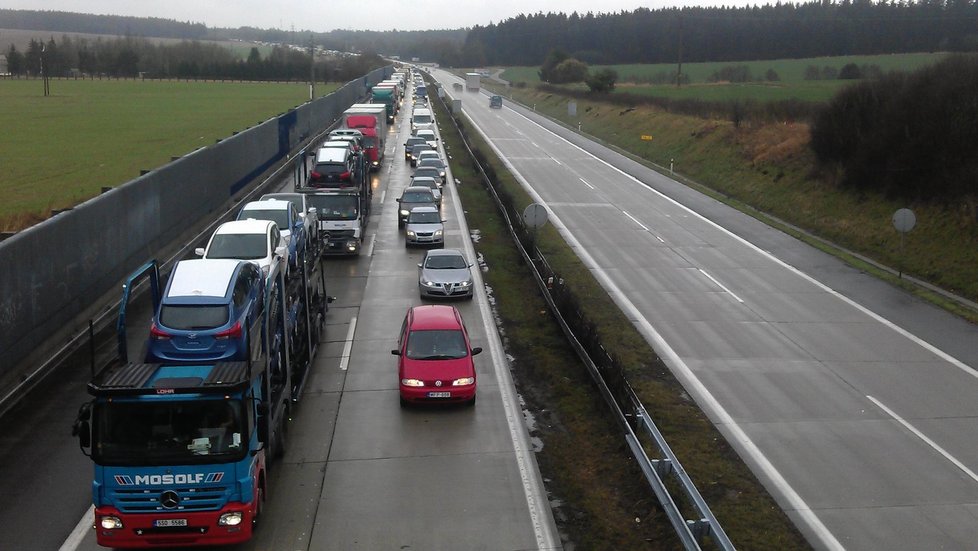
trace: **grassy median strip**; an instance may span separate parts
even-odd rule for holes
[[[454,176],[462,182],[458,189],[485,271],[484,275],[501,324],[519,392],[533,416],[532,434],[543,443],[537,457],[551,497],[558,525],[566,541],[578,549],[677,549],[681,545],[627,448],[623,435],[577,357],[572,353],[514,245],[502,217],[485,188],[442,104],[434,101]],[[669,372],[657,356],[552,227],[546,227],[538,234],[538,246],[582,303],[588,304],[588,314],[609,352],[623,362],[629,380],[734,543],[741,549],[804,549],[809,547],[798,531]],[[498,185],[508,190],[519,209],[532,202],[524,190],[474,131],[466,131],[470,145],[490,166]]]

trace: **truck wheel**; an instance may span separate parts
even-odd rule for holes
[[[277,458],[282,458],[285,454],[286,450],[288,426],[288,420],[290,413],[288,406],[286,404],[283,414],[282,419],[277,432],[276,445],[274,455]]]

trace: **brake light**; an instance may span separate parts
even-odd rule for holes
[[[168,340],[173,337],[168,333],[159,328],[155,321],[151,326],[150,333],[152,339],[157,340]]]
[[[347,171],[340,174],[340,180],[346,181],[350,180],[351,175],[351,171]]]
[[[310,173],[310,179],[314,180],[318,180],[322,178],[322,175],[319,173],[314,171]]]
[[[240,321],[237,321],[232,327],[224,331],[215,334],[214,338],[220,340],[232,338],[237,339],[242,336],[242,329]]]

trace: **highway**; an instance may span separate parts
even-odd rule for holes
[[[464,81],[446,71],[431,69],[449,96],[460,99],[465,114],[537,201],[547,207],[552,222],[814,546],[820,549],[972,549],[978,539],[978,422],[978,328],[852,268],[830,256],[506,100],[502,109],[490,109],[487,93],[454,91],[452,84]]]
[[[255,539],[237,549],[343,550],[358,549],[560,549],[560,541],[531,449],[505,355],[477,272],[475,300],[455,303],[466,320],[474,345],[486,349],[476,360],[479,401],[475,407],[400,408],[395,358],[391,355],[406,308],[419,303],[416,266],[425,251],[406,248],[396,222],[397,197],[408,182],[411,168],[404,160],[402,144],[407,135],[410,105],[406,102],[394,131],[388,137],[385,163],[373,179],[372,211],[363,254],[356,258],[328,258],[326,262],[328,294],[338,297],[327,314],[325,339],[290,425],[285,458],[270,469],[269,495]],[[6,417],[0,429],[0,485],[7,490],[8,505],[0,509],[3,549],[99,550],[91,526],[91,465],[69,433],[78,406],[89,398],[84,388],[90,373],[85,355],[63,366]],[[446,246],[463,249],[474,263],[475,255],[454,187],[450,182],[442,209],[446,224]],[[285,191],[292,187],[290,176],[275,186]],[[140,329],[149,324],[129,323]]]

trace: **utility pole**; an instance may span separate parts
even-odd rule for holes
[[[679,19],[679,31],[678,36],[679,40],[678,47],[678,65],[676,81],[677,88],[681,87],[682,77],[682,65],[683,43],[683,23],[681,11],[680,10]]]
[[[315,98],[315,48],[313,42],[313,38],[310,34],[309,41],[310,65],[310,101],[313,101]]]
[[[43,96],[47,98],[50,94],[49,78],[44,66],[44,61],[46,50],[46,45],[42,44],[40,56],[40,69],[43,85]]]

